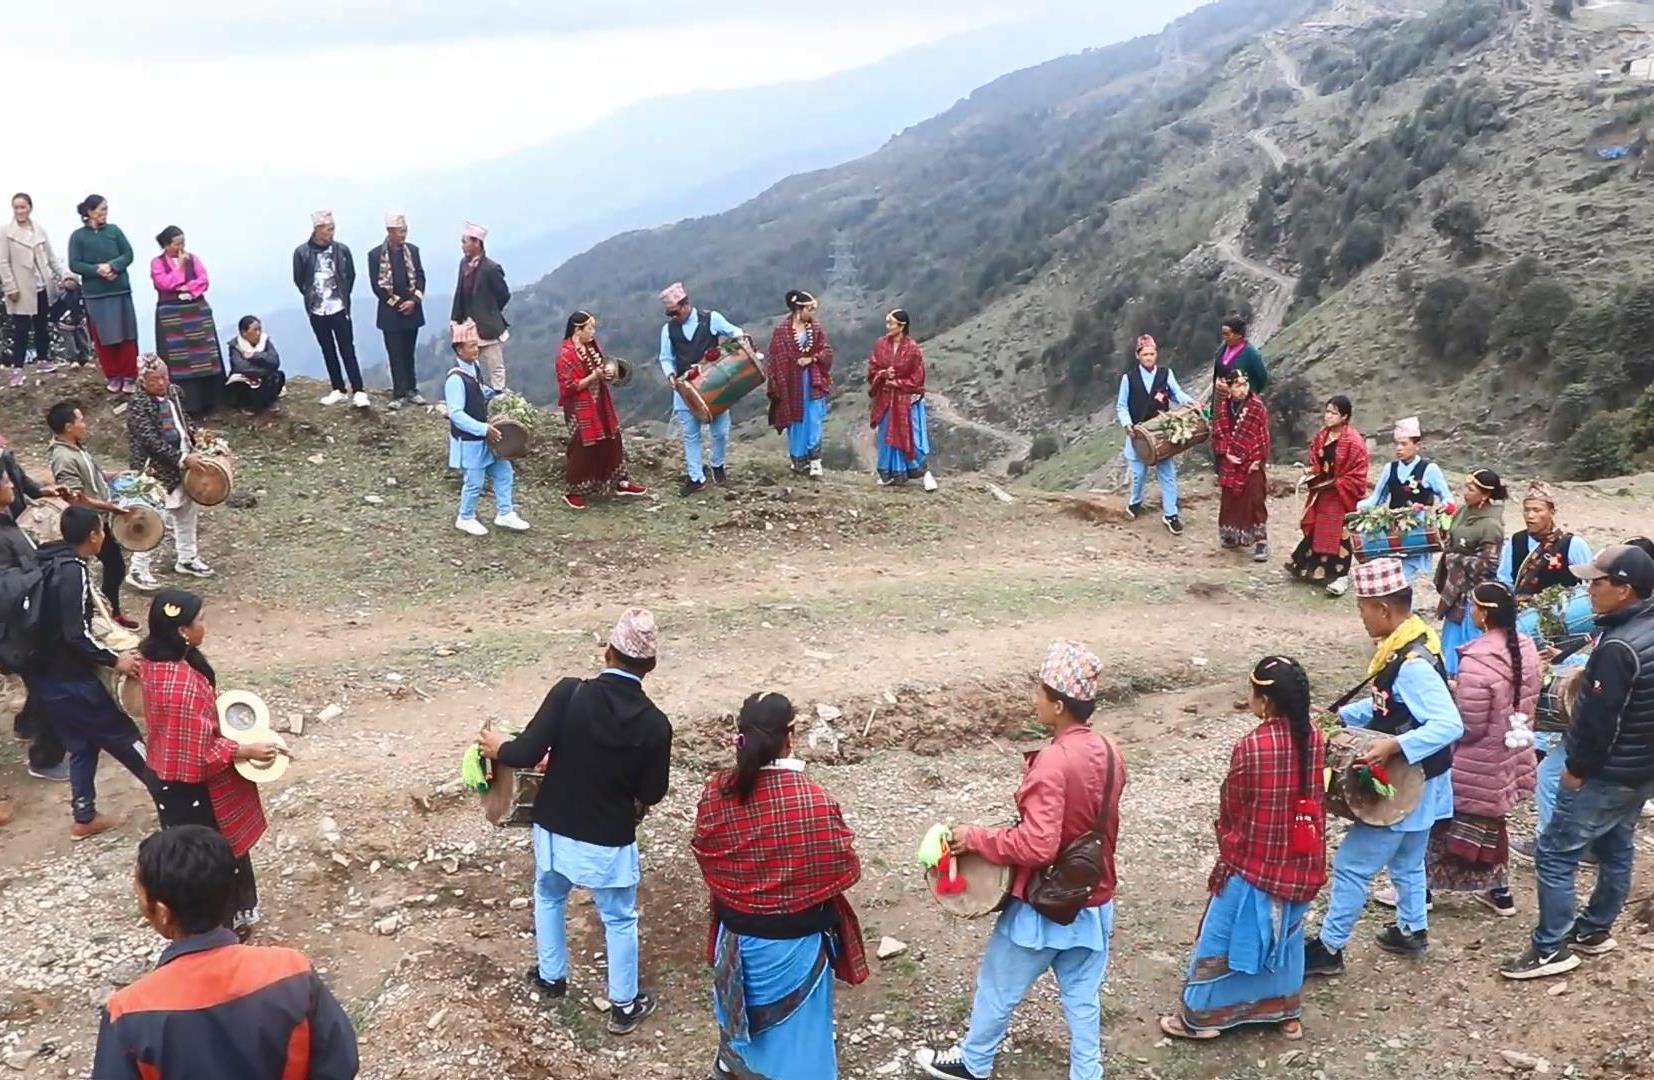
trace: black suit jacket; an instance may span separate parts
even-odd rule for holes
[[[416,329],[426,324],[421,300],[426,290],[426,277],[419,250],[415,244],[405,243],[405,247],[412,258],[414,277],[411,287],[414,295],[394,295],[392,290],[383,289],[380,284],[380,267],[387,254],[399,263],[402,256],[389,252],[388,244],[381,244],[370,250],[368,255],[367,270],[370,286],[377,299],[376,327],[383,331],[404,331]],[[397,305],[408,299],[415,300],[413,313],[403,314]]]
[[[480,338],[486,341],[498,340],[510,325],[503,316],[503,310],[510,301],[511,295],[503,270],[496,262],[483,255],[478,266],[473,291],[468,295],[464,288],[464,270],[466,259],[462,258],[456,284],[451,317],[454,322],[462,322],[469,318],[476,322]]]

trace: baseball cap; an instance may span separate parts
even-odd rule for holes
[[[1646,598],[1654,593],[1654,557],[1637,547],[1622,544],[1605,548],[1590,563],[1570,566],[1571,573],[1583,582],[1603,578],[1631,587],[1638,596]]]

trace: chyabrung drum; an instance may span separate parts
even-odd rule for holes
[[[528,450],[529,438],[527,429],[517,420],[494,414],[489,421],[501,432],[498,440],[490,444],[490,448],[496,457],[505,460],[515,460],[522,457]]]
[[[1194,446],[1207,442],[1210,437],[1210,428],[1203,409],[1197,404],[1174,409],[1153,418],[1134,428],[1128,433],[1133,447],[1140,461],[1146,464],[1154,464],[1172,457]],[[1176,441],[1166,429],[1173,426],[1182,428],[1187,437]]]
[[[1546,671],[1542,680],[1541,691],[1535,710],[1534,723],[1535,730],[1556,732],[1567,730],[1571,722],[1584,671],[1584,662],[1573,663],[1565,662]]]
[[[694,415],[704,423],[727,411],[740,399],[765,383],[763,368],[744,352],[737,352],[726,356],[712,364],[697,366],[680,380],[679,392]]]
[[[139,499],[121,499],[118,503],[125,512],[111,515],[110,532],[120,547],[129,552],[138,553],[150,551],[159,546],[165,536],[165,522],[158,509]]]
[[[1561,638],[1552,641],[1545,633],[1539,605],[1530,603],[1519,610],[1517,618],[1517,631],[1531,637],[1539,647],[1561,647],[1572,639],[1587,636],[1593,632],[1595,615],[1591,607],[1588,585],[1582,584],[1571,589],[1566,598],[1555,606],[1554,614],[1558,615],[1567,633]]]
[[[1384,736],[1380,733],[1357,728],[1344,728],[1328,737],[1326,756],[1328,776],[1326,807],[1328,813],[1377,827],[1388,827],[1402,821],[1418,804],[1425,782],[1422,767],[1408,763],[1398,754],[1385,761],[1384,766],[1396,793],[1388,798],[1381,797],[1356,776],[1356,762],[1371,741]]]
[[[16,522],[34,541],[36,546],[61,540],[60,518],[67,505],[64,500],[56,498],[45,498],[29,504]]]
[[[966,881],[965,891],[957,893],[939,893],[935,890],[940,871],[935,867],[928,868],[924,874],[933,899],[947,914],[969,919],[979,918],[999,910],[1003,906],[1012,884],[1012,870],[1008,867],[996,865],[973,853],[967,853],[954,858],[955,873]]]
[[[201,467],[184,470],[183,488],[193,502],[201,506],[215,506],[224,502],[233,490],[234,472],[233,460],[229,455],[201,456]]]
[[[532,810],[544,773],[539,771],[519,770],[493,762],[491,781],[488,788],[480,797],[485,816],[491,824],[506,826],[527,826],[533,824]]]

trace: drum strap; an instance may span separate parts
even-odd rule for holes
[[[1358,684],[1339,698],[1330,706],[1330,710],[1335,713],[1349,703],[1375,679],[1378,673],[1366,677]]]

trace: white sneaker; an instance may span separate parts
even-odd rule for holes
[[[1350,578],[1346,576],[1336,580],[1325,587],[1325,591],[1328,596],[1339,598],[1346,595],[1350,587]]]
[[[529,530],[531,526],[515,512],[504,515],[496,515],[494,526],[520,532]]]
[[[809,475],[812,477],[821,477],[825,474],[822,462],[818,460],[812,460],[809,464]]]
[[[488,535],[488,529],[475,518],[458,517],[455,522],[456,528],[471,535],[480,537]]]
[[[201,559],[197,558],[189,561],[179,561],[175,563],[174,569],[176,573],[203,578],[213,577],[215,571]]]
[[[150,593],[158,591],[161,587],[161,583],[151,574],[147,573],[141,574],[135,571],[130,571],[125,579],[125,584],[130,587],[141,592]]]
[[[924,491],[931,492],[938,490],[938,483],[930,471],[926,470],[922,482]]]
[[[387,404],[387,409],[391,411],[399,411],[403,409],[406,403],[403,399],[394,399]]]
[[[407,403],[414,406],[425,406],[429,403],[423,395],[416,391],[408,396]]]
[[[359,409],[371,408],[371,402],[365,391],[356,391],[352,398],[352,406]]]
[[[327,406],[336,405],[347,401],[347,396],[343,391],[337,390],[332,390],[320,400],[320,404]]]

